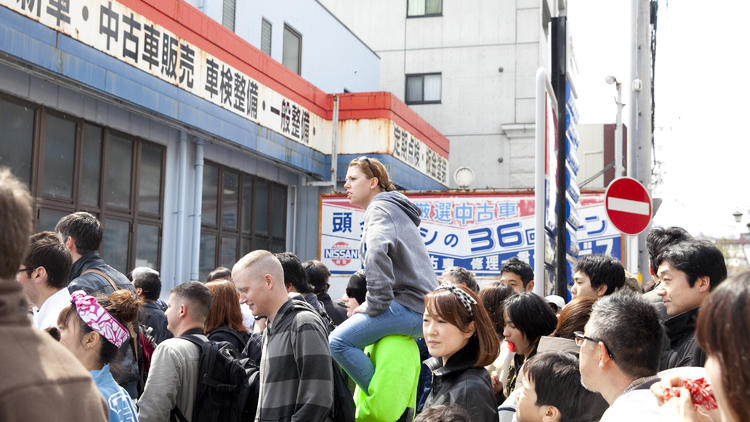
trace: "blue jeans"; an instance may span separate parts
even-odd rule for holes
[[[356,313],[346,320],[331,333],[329,339],[331,355],[336,361],[366,393],[375,369],[373,363],[364,353],[362,349],[388,335],[403,335],[415,338],[422,337],[422,315],[392,300],[388,309],[373,318],[365,313]]]

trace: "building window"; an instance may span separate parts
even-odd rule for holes
[[[301,52],[302,48],[301,43],[301,35],[297,32],[287,25],[284,26],[283,43],[283,52],[282,63],[287,67],[299,75],[301,72]]]
[[[19,179],[27,183],[34,200],[36,214],[35,231],[53,230],[59,218],[76,211],[87,211],[97,216],[103,225],[104,233],[100,251],[105,260],[119,271],[126,273],[138,265],[159,269],[162,226],[165,156],[164,147],[39,106],[20,102],[8,97],[0,97],[0,124],[4,129],[0,134],[0,165],[9,166]]]
[[[222,25],[234,32],[235,28],[235,18],[236,0],[223,0],[222,15]]]
[[[442,0],[408,0],[407,13],[407,17],[419,17],[442,16]]]
[[[270,22],[265,19],[262,19],[261,30],[261,51],[270,56],[271,56],[272,36],[272,26]]]
[[[286,250],[286,214],[287,190],[285,186],[214,163],[206,162],[203,175],[202,220],[200,243],[199,276],[203,281],[209,272],[219,266],[232,267],[239,258],[256,248],[279,252]]]
[[[441,102],[441,93],[442,73],[431,73],[429,74],[416,74],[406,75],[406,104],[435,104]]]

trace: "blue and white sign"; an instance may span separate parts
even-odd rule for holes
[[[535,241],[534,219],[535,207],[533,193],[509,193],[463,194],[447,192],[443,194],[406,194],[422,210],[422,221],[419,231],[429,252],[433,267],[439,275],[446,267],[459,266],[469,269],[479,276],[499,276],[502,264],[514,256],[533,265],[533,249]],[[359,249],[364,215],[363,210],[351,205],[343,195],[326,195],[321,197],[320,259],[330,270],[332,274],[350,274],[362,268]],[[617,258],[621,257],[621,234],[607,221],[603,193],[582,193],[575,210],[578,224],[576,235],[578,256],[595,253],[606,253]]]

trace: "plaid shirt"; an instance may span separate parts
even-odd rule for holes
[[[329,421],[331,408],[333,404],[333,374],[326,330],[320,319],[307,304],[294,304],[290,298],[279,310],[273,322],[268,324],[263,337],[262,355],[260,365],[260,391],[256,421]],[[301,310],[300,306],[310,309]]]

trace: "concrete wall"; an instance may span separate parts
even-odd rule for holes
[[[406,0],[384,0],[369,2],[345,0],[320,0],[325,5],[381,56],[381,89],[392,92],[403,100],[405,93],[405,74],[442,72],[441,104],[415,105],[410,106],[451,141],[450,150],[451,187],[456,187],[452,173],[461,166],[471,167],[475,176],[474,188],[533,188],[533,132],[510,135],[502,128],[506,125],[534,123],[534,80],[537,67],[547,61],[546,42],[542,24],[542,2],[538,0],[479,0],[473,1],[443,0],[443,15],[439,17],[406,18]]]
[[[581,124],[577,126],[580,139],[580,144],[577,152],[580,165],[579,171],[577,177],[577,184],[581,183],[598,172],[602,170],[604,161],[604,129],[602,124]],[[585,186],[586,189],[601,189],[605,188],[603,174]]]
[[[260,50],[261,22],[264,18],[272,24],[272,38],[271,57],[282,63],[284,25],[286,24],[302,35],[302,53],[301,76],[327,93],[354,92],[365,92],[380,90],[380,59],[370,48],[359,39],[321,4],[313,0],[250,1],[237,0],[236,7],[235,33]],[[186,0],[213,19],[221,23],[222,19],[222,0]]]

